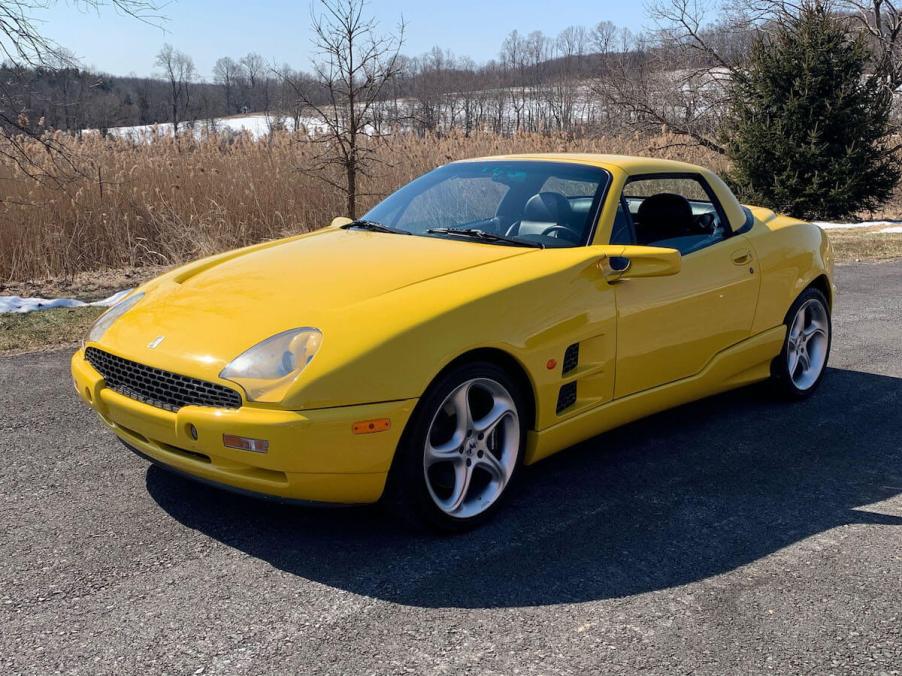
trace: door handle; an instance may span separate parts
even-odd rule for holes
[[[740,250],[732,253],[731,256],[733,262],[737,265],[744,265],[748,263],[752,260],[752,256],[750,250]]]

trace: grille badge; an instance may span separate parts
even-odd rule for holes
[[[165,337],[161,335],[157,337],[149,343],[148,343],[147,347],[150,349],[154,349],[158,347],[163,341]]]

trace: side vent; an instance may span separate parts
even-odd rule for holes
[[[566,349],[563,362],[562,375],[566,375],[577,368],[579,361],[579,343],[572,344]]]
[[[560,388],[558,397],[556,410],[557,414],[560,414],[575,403],[577,398],[577,384],[575,381],[565,384]]]

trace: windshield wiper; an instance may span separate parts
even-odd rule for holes
[[[447,234],[451,235],[471,238],[489,242],[503,242],[518,246],[530,247],[544,249],[543,243],[518,239],[502,235],[491,233],[475,228],[431,228],[426,231],[431,234]]]
[[[377,232],[382,232],[396,234],[408,235],[412,234],[411,232],[404,230],[393,228],[374,221],[363,219],[359,219],[345,225],[341,226],[344,229],[357,228]]]

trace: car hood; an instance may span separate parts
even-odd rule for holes
[[[310,326],[322,329],[327,342],[334,326],[348,331],[348,318],[359,306],[391,292],[435,278],[533,251],[529,249],[427,237],[328,228],[311,234],[226,255],[207,263],[189,265],[147,285],[145,298],[113,324],[100,341],[100,346],[131,359],[170,370],[213,379],[230,359],[269,336],[291,328]],[[355,330],[367,331],[363,324]]]

